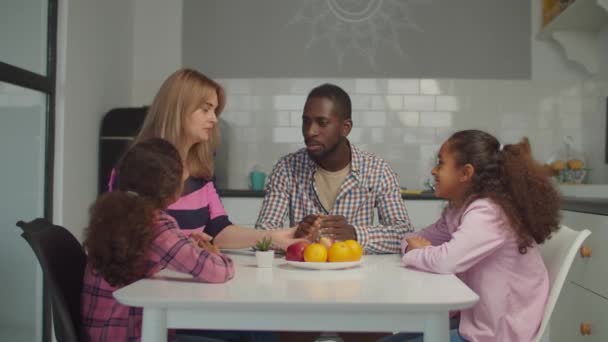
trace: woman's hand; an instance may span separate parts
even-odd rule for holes
[[[320,225],[322,217],[321,215],[308,215],[302,219],[302,221],[297,224],[296,228],[297,228],[295,232],[294,237],[299,238],[305,238],[313,242],[318,237],[318,233],[321,225]]]
[[[309,241],[305,238],[296,238],[295,234],[298,228],[298,226],[293,227],[286,229],[274,230],[270,232],[270,236],[272,239],[272,244],[274,248],[282,250],[286,250],[288,246],[294,243],[302,241]]]
[[[408,244],[406,251],[406,252],[415,249],[423,248],[431,245],[431,242],[425,238],[420,236],[414,235],[405,239]]]

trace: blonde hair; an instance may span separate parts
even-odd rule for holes
[[[149,138],[162,138],[172,143],[181,152],[185,143],[185,117],[203,106],[214,91],[217,95],[218,103],[215,114],[219,117],[225,105],[225,93],[222,86],[199,72],[191,69],[180,69],[172,74],[164,81],[154,99],[147,113],[141,129],[133,144]],[[185,167],[192,177],[210,179],[214,173],[214,153],[219,141],[219,125],[216,125],[209,141],[194,144],[183,158]]]

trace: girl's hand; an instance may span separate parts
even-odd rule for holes
[[[218,254],[220,251],[218,247],[214,245],[211,241],[213,238],[207,234],[203,232],[197,232],[192,234],[191,235],[191,239],[195,241],[196,242],[198,247],[212,253]]]
[[[431,242],[423,237],[415,235],[405,239],[408,244],[406,252],[415,249],[423,248],[431,245]]]
[[[203,241],[210,242],[213,238],[209,235],[203,232],[195,232],[190,235],[190,237],[191,239],[198,243],[201,241]]]
[[[275,230],[270,232],[270,236],[272,241],[273,248],[282,250],[286,250],[288,246],[294,243],[302,241],[309,241],[305,238],[296,238],[295,234],[298,228],[297,226],[286,229]]]

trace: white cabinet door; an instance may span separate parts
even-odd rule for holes
[[[589,229],[592,233],[582,245],[591,248],[591,256],[587,258],[582,258],[579,252],[576,257],[569,276],[570,280],[607,298],[608,298],[608,273],[607,269],[608,263],[608,216],[598,215],[567,211],[562,211],[562,223],[571,228],[576,230]]]
[[[233,197],[223,197],[221,200],[230,220],[233,224],[250,227],[254,227],[264,198]]]
[[[233,197],[223,197],[221,199],[225,209],[231,221],[235,224],[254,227],[262,204],[263,198]],[[415,229],[423,228],[437,221],[439,218],[446,202],[442,200],[405,200],[406,210]],[[378,217],[376,212],[374,218],[374,224],[378,224]]]
[[[442,200],[405,200],[405,206],[413,226],[415,230],[418,230],[436,222],[440,218],[442,211],[446,204],[446,201]]]
[[[567,282],[564,286],[558,302],[558,306],[551,319],[550,334],[550,342],[604,342],[608,341],[608,300],[597,295],[571,282]],[[591,328],[591,334],[583,336],[580,331],[582,323],[590,324]]]

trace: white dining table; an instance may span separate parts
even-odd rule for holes
[[[168,328],[187,329],[255,330],[277,331],[423,332],[425,342],[445,342],[449,340],[449,311],[472,307],[480,298],[454,275],[442,275],[423,272],[403,267],[398,255],[365,255],[360,266],[351,269],[335,270],[315,270],[301,269],[287,264],[284,258],[276,257],[272,268],[257,268],[253,252],[239,250],[227,253],[235,262],[235,278],[223,284],[211,284],[195,282],[190,275],[164,270],[152,278],[140,280],[114,292],[114,297],[124,305],[143,308],[142,341],[149,342],[166,341]]]

